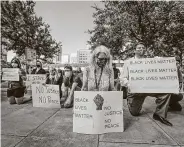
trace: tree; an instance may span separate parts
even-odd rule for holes
[[[93,48],[99,44],[103,44],[110,48],[113,56],[118,56],[123,59],[127,58],[133,55],[133,46],[129,46],[131,47],[125,51],[120,51],[122,50],[122,46],[126,46],[126,44],[130,39],[133,44],[137,42],[143,42],[147,48],[149,52],[151,52],[157,56],[171,56],[173,47],[178,47],[181,53],[183,50],[183,46],[184,34],[182,33],[184,28],[184,2],[164,1],[104,1],[104,8],[98,8],[97,6],[93,6],[96,12],[93,14],[95,26],[92,30],[87,30],[91,35],[89,42]]]
[[[2,2],[1,3],[2,15],[1,19],[2,33],[2,45],[6,46],[7,50],[13,50],[20,56],[25,53],[25,48],[30,48],[36,50],[38,56],[45,55],[45,58],[50,58],[54,56],[58,51],[59,47],[61,46],[61,42],[56,42],[52,37],[50,33],[50,26],[44,22],[43,23],[42,17],[37,17],[34,11],[34,7],[36,3],[32,1],[4,1]]]

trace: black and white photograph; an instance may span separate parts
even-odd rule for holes
[[[160,0],[148,1],[136,0],[132,1],[126,0],[116,0],[95,1],[91,0],[75,1],[58,0],[54,1],[48,0],[1,0],[1,16],[1,80],[0,84],[1,102],[1,147],[184,147],[184,51],[184,1]]]

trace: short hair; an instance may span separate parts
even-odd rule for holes
[[[140,45],[140,44],[145,46],[145,43],[143,42],[137,42],[135,45],[135,50],[137,46]]]

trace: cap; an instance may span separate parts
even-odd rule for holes
[[[65,69],[63,70],[68,69],[72,71],[72,66],[68,65],[67,64],[64,68]]]

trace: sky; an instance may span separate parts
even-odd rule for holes
[[[94,6],[94,3],[101,7],[104,5],[99,2],[91,1],[36,1],[35,11],[37,15],[43,17],[43,21],[49,24],[51,29],[51,33],[52,37],[56,39],[56,41],[61,41],[62,43],[63,54],[68,54],[75,53],[80,49],[86,49],[87,47],[87,42],[91,36],[87,33],[85,33],[88,29],[92,29],[94,26],[93,22],[94,20],[92,16],[93,12],[95,12],[95,10],[90,6]]]

